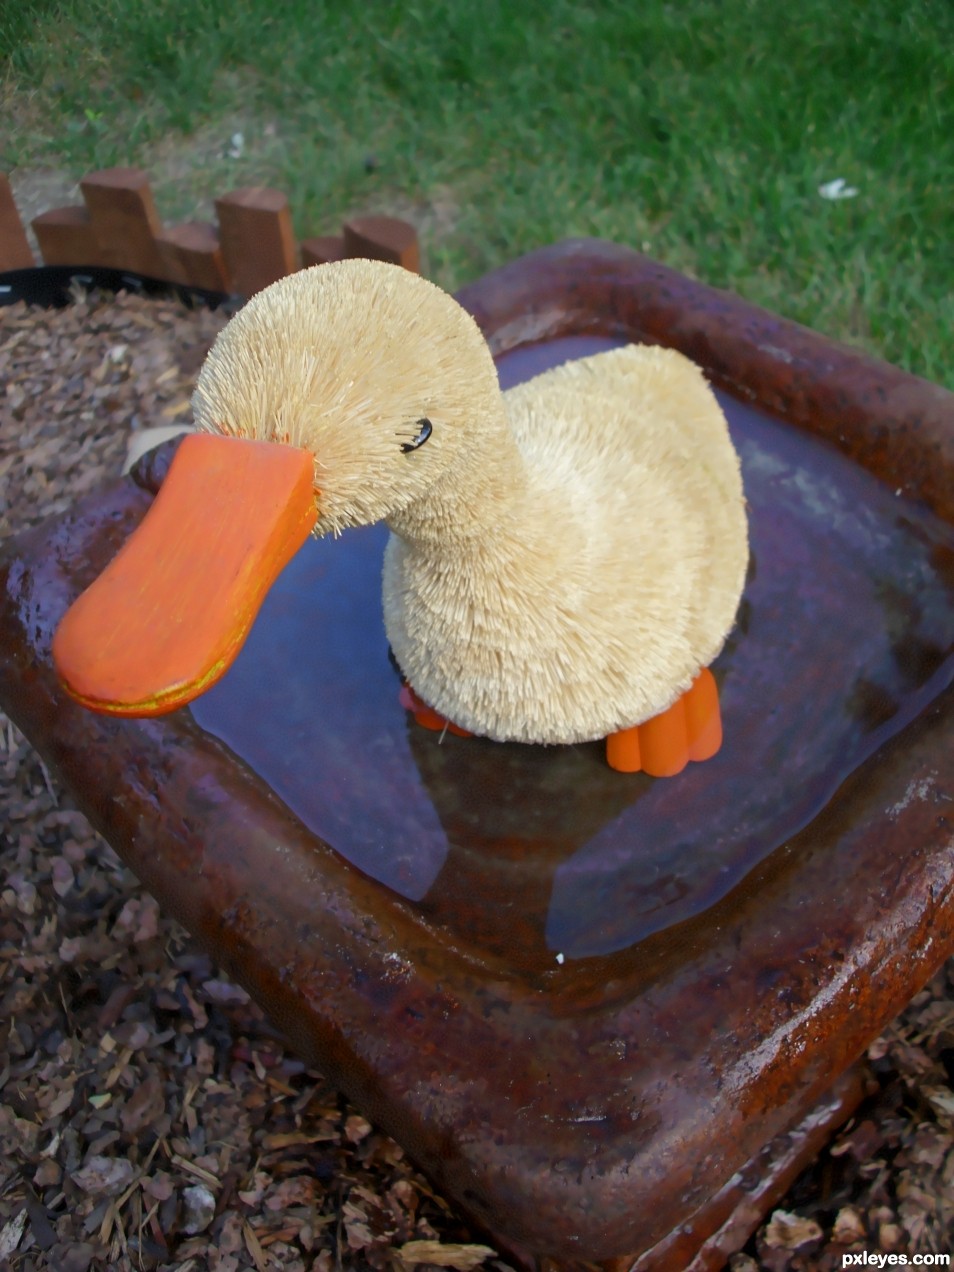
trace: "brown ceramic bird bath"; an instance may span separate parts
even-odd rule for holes
[[[667,781],[609,771],[598,744],[547,750],[418,730],[401,707],[380,619],[380,529],[306,545],[280,577],[236,666],[204,699],[159,721],[110,720],[88,714],[59,691],[50,666],[50,634],[66,609],[143,517],[169,459],[168,448],[67,515],[5,546],[0,577],[0,701],[150,890],[250,989],[298,1047],[401,1143],[472,1218],[524,1259],[656,1268],[717,1267],[861,1095],[862,1078],[852,1062],[954,947],[954,396],[613,246],[582,240],[535,253],[461,293],[490,340],[505,385],[560,360],[628,339],[674,344],[703,365],[719,388],[744,466],[754,556],[738,625],[717,664],[726,741],[718,757]]]

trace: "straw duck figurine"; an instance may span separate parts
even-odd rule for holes
[[[403,700],[421,722],[506,741],[565,745],[605,737],[612,767],[664,776],[715,753],[722,739],[717,690],[709,668],[735,620],[749,554],[740,467],[721,410],[698,368],[675,350],[631,345],[562,365],[502,394],[488,347],[472,317],[438,286],[396,266],[356,259],[314,267],[286,277],[255,296],[222,330],[200,373],[193,404],[198,432],[183,441],[149,515],[104,573],[69,610],[54,637],[54,662],[69,693],[95,711],[156,716],[189,702],[222,675],[241,647],[267,589],[309,533],[337,535],[352,526],[385,520],[391,532],[384,560],[383,603],[386,634],[407,684]]]

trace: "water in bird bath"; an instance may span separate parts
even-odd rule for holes
[[[400,706],[381,619],[380,574],[386,531],[379,526],[304,545],[272,590],[243,652],[223,681],[191,707],[196,720],[260,775],[308,827],[361,870],[420,908],[434,926],[476,957],[531,974],[560,961],[614,955],[700,914],[722,900],[814,817],[848,775],[915,718],[954,677],[954,532],[948,524],[896,502],[894,492],[824,443],[723,395],[722,400],[742,462],[750,516],[752,563],[737,625],[714,669],[720,688],[726,742],[718,756],[669,780],[619,774],[606,768],[600,743],[550,749],[438,735],[418,728]],[[599,337],[577,337],[508,353],[498,363],[504,388],[561,361],[619,343]]]

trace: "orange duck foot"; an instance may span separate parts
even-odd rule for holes
[[[606,756],[609,766],[618,772],[643,772],[652,777],[676,776],[690,760],[698,762],[711,758],[721,748],[722,728],[717,684],[708,668],[702,670],[690,688],[667,710],[638,725],[611,735],[606,739]],[[414,715],[416,724],[433,731],[449,731],[458,736],[469,738],[472,734],[447,720],[421,700],[408,684],[403,683],[399,695],[400,704]]]
[[[459,737],[470,737],[472,734],[447,720],[421,700],[416,694],[409,684],[403,683],[399,695],[399,701],[404,708],[413,714],[417,724],[429,730],[442,732],[446,730]]]
[[[667,777],[679,774],[690,760],[703,761],[716,754],[722,743],[722,729],[717,686],[710,669],[702,670],[690,688],[667,710],[637,726],[617,732],[606,739],[606,758],[611,768],[621,772],[644,772],[653,777]]]

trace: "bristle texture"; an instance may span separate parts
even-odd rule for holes
[[[391,541],[385,566],[385,610],[394,653],[420,696],[464,728],[503,740],[571,743],[600,737],[648,719],[671,705],[720,651],[735,618],[749,557],[740,468],[721,410],[698,368],[677,352],[651,347],[629,346],[562,366],[508,392],[505,400],[517,453],[518,489],[509,488],[505,507],[495,509],[478,549],[437,550]]]
[[[470,732],[502,740],[561,743],[599,738],[647,720],[670,705],[719,652],[734,621],[749,559],[741,473],[723,413],[699,369],[681,354],[656,347],[629,346],[565,364],[501,396],[488,348],[471,317],[439,288],[397,267],[352,259],[303,271],[259,293],[222,332],[200,377],[194,402],[198,424],[214,431],[305,446],[314,454],[320,534],[384,518],[393,532],[385,556],[383,597],[386,631],[397,659],[421,700]],[[425,418],[431,426],[425,442],[413,447]]]

